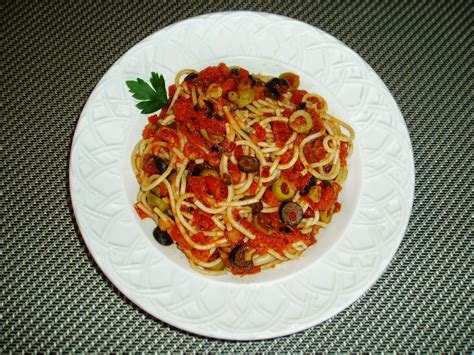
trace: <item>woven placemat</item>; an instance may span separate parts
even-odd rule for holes
[[[187,4],[172,1],[88,2],[1,2],[1,129],[2,165],[0,173],[2,225],[1,351],[97,351],[138,350],[215,352],[318,351],[403,351],[472,351],[470,287],[472,265],[471,237],[473,124],[472,109],[472,1],[320,1],[292,2],[237,0],[231,2],[214,0]],[[416,165],[416,192],[413,213],[404,240],[391,265],[376,284],[358,301],[340,314],[318,326],[288,337],[256,342],[230,342],[195,336],[169,326],[149,316],[122,296],[98,270],[83,244],[71,210],[67,179],[68,162],[71,139],[82,108],[96,83],[117,58],[139,40],[167,25],[185,18],[209,12],[239,9],[272,12],[305,21],[334,35],[360,54],[382,78],[394,95],[406,119],[414,150]]]

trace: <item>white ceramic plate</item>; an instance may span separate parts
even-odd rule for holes
[[[365,293],[383,272],[394,255],[402,239],[409,219],[414,194],[414,163],[409,137],[402,115],[386,86],[364,60],[338,40],[324,32],[304,23],[271,14],[244,12],[230,12],[205,15],[177,23],[153,34],[133,47],[113,65],[100,81],[84,107],[74,135],[70,164],[70,186],[75,215],[83,237],[93,257],[106,275],[122,293],[147,312],[168,323],[191,332],[211,337],[244,340],[268,338],[290,334],[315,325],[337,314]],[[177,72],[184,68],[200,69],[220,62],[245,67],[252,72],[274,74],[290,71],[301,75],[302,88],[322,94],[328,101],[329,111],[352,125],[356,129],[355,153],[349,160],[349,176],[341,196],[343,210],[335,216],[331,225],[320,233],[317,244],[312,247],[298,260],[285,263],[271,270],[243,278],[231,276],[207,277],[190,270],[185,257],[174,247],[159,246],[151,236],[153,222],[139,220],[133,208],[138,187],[129,163],[130,154],[146,122],[146,116],[140,115],[124,81],[139,77],[148,79],[152,70],[162,73],[167,83],[172,83]]]

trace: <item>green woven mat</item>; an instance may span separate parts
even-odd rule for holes
[[[149,350],[168,351],[278,351],[346,350],[351,351],[380,350],[471,351],[470,283],[472,264],[471,240],[473,123],[472,110],[472,2],[468,1],[358,1],[256,2],[249,0],[176,3],[136,2],[1,2],[1,125],[2,167],[0,172],[2,224],[1,351],[80,351]],[[139,40],[167,25],[185,18],[209,12],[238,9],[273,12],[305,21],[334,35],[360,54],[382,78],[393,93],[404,115],[410,132],[416,160],[416,192],[413,213],[405,238],[391,265],[376,284],[356,303],[332,319],[318,326],[288,337],[258,342],[229,342],[198,337],[171,327],[147,315],[122,296],[98,270],[81,241],[70,206],[67,181],[68,158],[72,135],[82,108],[96,83],[117,58]]]

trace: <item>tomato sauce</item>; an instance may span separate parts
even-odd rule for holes
[[[348,143],[346,142],[342,142],[340,146],[340,156],[341,166],[346,166],[347,164],[348,147]]]

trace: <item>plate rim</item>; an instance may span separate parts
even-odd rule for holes
[[[404,238],[411,219],[415,195],[416,181],[416,170],[412,143],[406,121],[392,93],[385,83],[365,59],[349,46],[328,32],[301,20],[268,12],[258,11],[221,11],[202,14],[177,21],[148,34],[143,38],[131,46],[117,59],[108,68],[102,75],[87,98],[76,123],[71,141],[71,147],[69,152],[68,189],[74,214],[74,218],[79,229],[80,236],[100,270],[120,293],[144,312],[157,320],[189,333],[216,339],[247,341],[270,339],[289,335],[309,329],[334,317],[363,297],[385,273],[392,262]],[[232,333],[225,333],[218,330],[215,335],[204,331],[200,331],[199,327],[188,326],[172,319],[167,314],[155,315],[148,305],[143,305],[130,290],[124,291],[110,270],[101,264],[99,256],[88,238],[84,236],[80,221],[78,217],[76,202],[74,198],[73,187],[75,186],[73,170],[73,157],[79,133],[77,129],[84,118],[84,114],[91,105],[92,100],[98,92],[104,80],[129,52],[159,32],[167,30],[179,25],[211,16],[237,15],[238,14],[259,15],[270,16],[291,22],[299,23],[317,30],[330,37],[357,57],[373,73],[389,95],[393,105],[399,116],[407,139],[406,143],[410,151],[408,157],[410,161],[410,177],[409,181],[410,187],[409,201],[406,205],[407,209],[407,217],[401,230],[401,236],[397,238],[396,245],[390,255],[381,260],[380,272],[374,273],[367,285],[355,298],[341,303],[334,314],[318,318],[313,321],[299,324],[286,330],[274,331],[270,334],[261,332],[253,336],[248,334]]]

